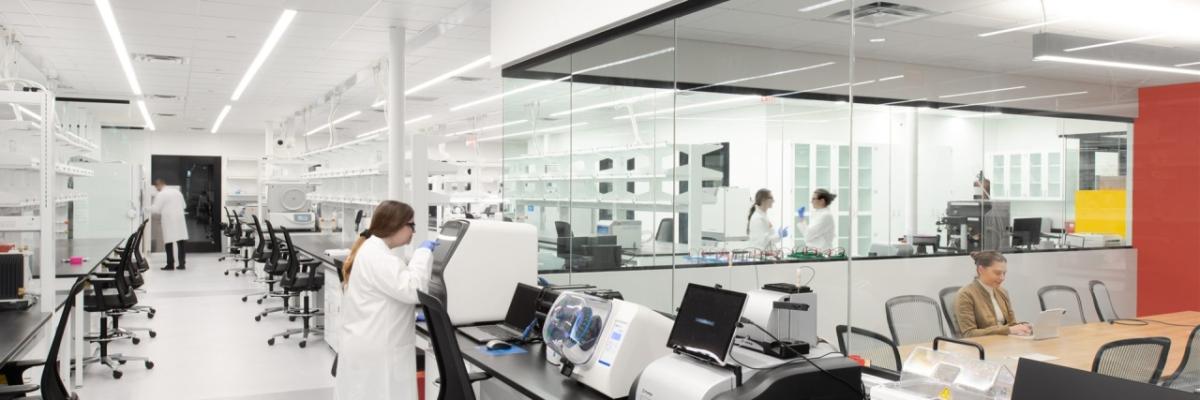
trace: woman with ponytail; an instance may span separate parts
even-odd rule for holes
[[[774,199],[770,190],[766,189],[761,189],[756,192],[754,199],[754,203],[750,209],[748,217],[747,233],[749,237],[749,246],[756,249],[767,250],[773,249],[780,240],[788,235],[788,228],[775,229],[773,224],[770,220],[767,211],[774,205]]]
[[[415,315],[418,291],[426,290],[429,279],[431,254],[437,242],[427,240],[414,252],[411,260],[404,260],[400,247],[410,243],[416,227],[413,208],[402,202],[387,200],[376,206],[368,229],[360,234],[343,266],[344,291],[340,317],[340,344],[335,391],[338,399],[416,399]]]

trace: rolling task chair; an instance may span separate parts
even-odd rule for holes
[[[267,294],[267,298],[280,298],[283,304],[278,307],[267,307],[255,316],[255,321],[259,321],[270,314],[278,312],[285,312],[292,309],[290,301],[299,295],[282,284],[290,263],[293,254],[285,244],[279,240],[273,225],[270,221],[262,221],[267,225],[269,250],[266,255],[268,259],[264,265],[264,271],[267,275],[267,279],[273,280],[282,285],[278,290],[273,290]],[[312,258],[299,258],[298,262],[305,263],[313,262]],[[289,321],[295,321],[296,316],[289,316]]]
[[[302,338],[299,343],[299,348],[305,348],[310,337],[314,335],[323,336],[324,328],[312,326],[312,318],[324,315],[320,308],[313,308],[310,303],[312,295],[322,289],[324,282],[324,272],[320,270],[320,261],[311,261],[305,262],[299,259],[296,253],[296,249],[292,243],[289,229],[281,228],[287,247],[288,256],[287,263],[287,268],[280,283],[284,289],[301,297],[303,302],[301,307],[283,310],[291,318],[298,318],[302,320],[302,327],[290,329],[272,336],[268,341],[268,345],[273,345],[277,336],[287,339],[294,334],[301,334]]]
[[[1170,339],[1165,337],[1149,337],[1119,340],[1104,344],[1098,351],[1093,362],[1092,372],[1104,375],[1145,383],[1156,384],[1163,372],[1170,347]]]
[[[245,253],[246,249],[255,245],[251,232],[247,232],[243,227],[244,225],[236,213],[225,207],[226,214],[229,221],[229,226],[223,233],[230,239],[230,253],[235,263],[242,262],[242,267],[233,267],[226,270],[223,274],[228,275],[233,272],[235,276],[239,276],[244,273],[253,272],[253,268],[249,262],[253,260],[249,255]],[[229,256],[223,256],[217,261],[223,261]]]
[[[889,328],[894,343],[901,345],[924,343],[930,343],[937,337],[946,335],[943,325],[943,319],[937,301],[922,295],[908,295],[891,298],[884,304]]]
[[[114,362],[124,364],[128,361],[143,361],[147,369],[153,369],[154,363],[147,358],[108,353],[108,345],[113,341],[130,339],[136,344],[138,339],[130,334],[121,330],[119,326],[119,317],[129,312],[130,308],[137,305],[137,298],[131,284],[128,267],[109,274],[93,274],[88,278],[92,285],[92,291],[84,297],[84,311],[100,314],[100,328],[98,333],[86,335],[84,339],[88,342],[98,345],[96,355],[85,359],[84,365],[98,363],[111,368],[113,379],[120,379],[123,374]],[[123,254],[123,259],[128,262],[133,246],[129,246]],[[113,329],[108,328],[111,320]],[[127,266],[133,266],[127,262]]]
[[[78,399],[77,393],[68,393],[62,381],[58,360],[66,329],[70,323],[70,317],[76,302],[76,298],[81,292],[87,279],[83,277],[77,279],[68,292],[46,358],[42,360],[25,360],[13,361],[0,366],[0,372],[5,378],[8,385],[0,385],[0,399],[27,399],[26,395],[39,394],[42,400],[70,400]],[[43,366],[40,384],[23,384],[22,375],[26,369]]]
[[[1040,306],[1042,311],[1055,308],[1061,308],[1066,310],[1066,316],[1063,323],[1077,319],[1083,324],[1087,323],[1083,313],[1083,309],[1080,297],[1077,291],[1073,287],[1062,285],[1050,285],[1040,288],[1037,292]]]
[[[267,291],[241,297],[242,302],[247,302],[250,297],[258,297],[256,304],[262,304],[275,290],[275,284],[279,282],[279,278],[275,275],[267,273],[265,266],[273,255],[273,250],[267,245],[268,241],[264,238],[263,230],[257,215],[252,215],[253,229],[257,237],[257,243],[251,255],[251,259],[256,263],[264,264],[264,275],[256,278],[255,283],[264,283],[268,285]]]
[[[92,275],[102,278],[114,278],[122,274],[126,277],[126,281],[133,293],[139,292],[146,282],[140,270],[134,257],[130,253],[136,254],[141,242],[144,232],[145,222],[127,241],[133,245],[121,253],[120,262],[110,264],[107,260],[102,263],[107,272],[97,272]],[[153,318],[157,310],[150,306],[135,304],[121,310],[113,311],[107,314],[113,317],[113,328],[114,332],[128,335],[136,346],[141,340],[134,332],[139,331],[147,332],[152,339],[158,334],[153,330],[148,328],[124,327],[119,327],[118,322],[120,316],[134,314],[145,313],[148,318]]]
[[[892,340],[876,332],[856,327],[849,327],[845,325],[836,325],[837,338],[840,351],[845,355],[855,354],[863,356],[871,361],[872,367],[884,369],[897,374],[901,373],[902,363],[898,348]],[[848,343],[852,348],[847,348]]]
[[[939,297],[941,308],[947,324],[950,329],[952,337],[956,338],[961,335],[956,316],[956,306],[957,294],[961,287],[959,286],[953,286],[944,288],[939,291]]]
[[[423,307],[429,333],[429,340],[436,359],[439,377],[436,382],[440,388],[437,400],[475,400],[476,396],[472,387],[473,383],[490,378],[487,373],[469,373],[464,362],[458,342],[446,308],[439,299],[422,291],[418,291],[418,299]]]

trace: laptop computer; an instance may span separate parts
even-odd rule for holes
[[[514,341],[522,338],[526,328],[534,321],[541,292],[541,288],[525,284],[519,283],[516,288],[504,321],[498,324],[472,326],[459,328],[459,331],[478,343],[485,343],[492,340],[509,341]]]
[[[723,365],[730,350],[747,296],[743,293],[694,284],[688,284],[666,345],[679,353],[694,357],[703,361]]]
[[[1061,321],[1066,312],[1064,308],[1056,308],[1042,311],[1032,325],[1033,335],[1009,335],[1021,339],[1040,340],[1055,338],[1059,336],[1059,328],[1061,325]]]

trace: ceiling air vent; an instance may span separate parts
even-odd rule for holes
[[[888,2],[873,2],[858,7],[853,10],[853,17],[855,22],[860,25],[877,28],[898,24],[932,16],[944,14],[917,7]],[[825,19],[837,22],[849,23],[851,19],[851,10],[844,10],[830,15]]]
[[[154,54],[132,54],[132,61],[153,64],[162,64],[185,65],[189,62],[187,59],[182,57]]]

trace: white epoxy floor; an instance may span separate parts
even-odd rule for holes
[[[252,302],[242,303],[240,297],[257,290],[252,278],[227,276],[221,273],[232,264],[217,261],[217,254],[188,254],[188,269],[181,271],[159,271],[164,259],[160,253],[151,259],[152,270],[146,274],[145,295],[139,295],[139,303],[154,306],[157,310],[156,317],[134,316],[122,318],[121,326],[153,328],[158,332],[153,340],[144,335],[140,346],[125,341],[112,345],[110,352],[150,357],[156,365],[149,371],[140,363],[131,362],[121,367],[125,375],[117,381],[105,366],[91,365],[85,369],[85,387],[79,391],[81,399],[198,399],[264,399],[325,400],[332,399],[333,378],[329,374],[334,353],[322,342],[310,342],[306,349],[298,348],[296,337],[278,340],[274,346],[268,346],[267,339],[273,334],[300,325],[277,313],[256,323],[252,317],[263,307]]]

